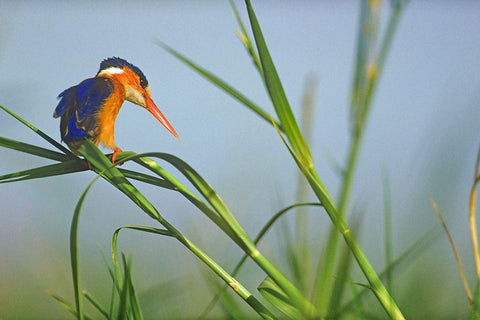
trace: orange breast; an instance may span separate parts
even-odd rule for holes
[[[114,88],[110,97],[105,101],[104,105],[100,111],[97,115],[97,118],[99,122],[99,133],[94,141],[97,145],[100,143],[106,147],[113,150],[117,148],[114,139],[114,127],[116,118],[125,99],[125,91],[124,86],[119,83],[115,79],[111,79],[113,83]]]

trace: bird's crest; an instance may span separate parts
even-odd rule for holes
[[[97,75],[102,71],[107,69],[110,68],[118,68],[123,69],[123,67],[127,67],[137,74],[139,77],[141,86],[145,89],[148,85],[148,82],[145,76],[141,70],[139,68],[125,60],[121,58],[117,57],[113,57],[105,59],[101,62],[99,71],[98,71]]]

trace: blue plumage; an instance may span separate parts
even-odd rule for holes
[[[60,129],[62,140],[68,144],[72,144],[90,138],[94,139],[98,133],[98,122],[97,115],[106,100],[113,91],[113,85],[110,79],[102,77],[97,77],[85,80],[78,85],[70,88],[62,92],[58,97],[61,99],[55,110],[53,117],[61,117]]]

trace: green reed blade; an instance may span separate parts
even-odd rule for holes
[[[0,146],[14,150],[23,152],[45,158],[58,161],[64,161],[68,160],[72,158],[62,153],[29,144],[14,140],[9,139],[4,137],[0,137]]]
[[[88,168],[85,162],[80,160],[69,160],[64,162],[40,167],[17,172],[12,173],[0,176],[0,183],[5,183],[14,182],[32,179],[42,178],[73,173],[88,170]]]
[[[238,24],[241,30],[237,32],[237,34],[251,58],[253,62],[255,67],[261,76],[263,82],[264,81],[264,77],[260,59],[251,41],[244,24],[241,18],[237,8],[233,0],[229,0],[231,6],[236,18]]]
[[[0,108],[15,118],[23,124],[39,135],[48,142],[58,149],[65,153],[68,157],[73,158],[77,157],[69,150],[55,140],[22,118],[5,107],[0,105]]]
[[[161,41],[156,39],[156,44],[158,45],[187,65],[204,77],[212,83],[237,100],[243,104],[262,118],[270,124],[270,115],[260,107],[249,99],[244,95],[223,80],[216,76],[212,73],[198,65],[178,52]],[[281,124],[277,125],[282,128]]]
[[[254,240],[255,246],[262,240],[265,235],[278,220],[282,216],[293,209],[298,207],[311,206],[321,206],[320,203],[311,202],[309,203],[300,203],[288,206],[289,207],[284,208],[272,216],[262,228],[255,238]],[[198,320],[207,318],[208,313],[212,310],[222,293],[226,289],[226,285],[221,291],[216,294],[216,295],[207,306],[203,312],[199,316]],[[245,253],[234,268],[231,274],[234,276],[238,273],[248,257]]]
[[[85,298],[91,303],[94,308],[102,314],[104,318],[109,319],[109,317],[108,313],[102,306],[98,300],[93,297],[90,293],[85,290],[83,290],[82,293]]]
[[[78,247],[78,226],[81,209],[84,200],[88,192],[98,178],[98,176],[94,179],[93,179],[85,189],[79,199],[75,208],[74,213],[72,220],[70,232],[70,248],[71,262],[72,274],[74,289],[75,299],[77,314],[77,320],[84,320],[82,297],[81,291],[80,272],[79,260]]]
[[[278,117],[286,135],[293,148],[300,158],[302,162],[309,166],[313,165],[313,160],[311,156],[309,148],[304,140],[294,116],[275,67],[266,44],[254,11],[249,0],[246,0],[246,3],[251,25],[261,62],[267,89]]]
[[[286,293],[269,277],[266,277],[261,283],[258,288],[257,288],[267,301],[268,301],[280,311],[289,319],[305,319],[303,314],[297,307],[292,304],[292,301]]]

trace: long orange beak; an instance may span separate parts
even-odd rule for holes
[[[167,119],[158,108],[150,97],[146,96],[148,97],[145,97],[146,103],[146,108],[163,126],[172,134],[179,140],[180,140],[175,130],[172,126]]]

